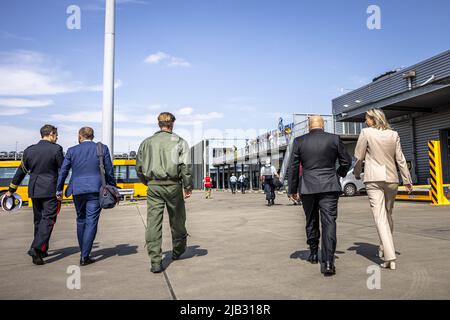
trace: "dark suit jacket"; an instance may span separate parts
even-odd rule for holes
[[[31,198],[43,198],[56,197],[56,188],[58,173],[64,159],[62,146],[42,139],[40,142],[25,149],[22,160],[21,165],[17,170],[13,178],[8,191],[15,192],[27,174],[30,174],[30,179],[28,185],[28,196]]]
[[[64,184],[70,169],[72,169],[72,173],[68,187],[66,191],[66,196],[93,193],[98,193],[102,184],[99,165],[99,160],[97,154],[97,150],[96,143],[91,141],[85,141],[71,148],[69,148],[64,159],[60,174],[58,178],[57,190],[62,192]],[[108,147],[103,145],[106,184],[115,186],[116,182],[113,173],[113,166]]]
[[[300,191],[301,194],[312,194],[330,192],[342,192],[338,176],[345,177],[351,166],[352,161],[351,157],[346,150],[339,136],[334,134],[324,132],[322,129],[312,129],[309,133],[295,139],[294,143],[292,156],[289,167],[289,172],[288,176],[289,182],[289,194],[294,194]],[[302,178],[299,190],[299,163],[302,165]],[[339,161],[340,168],[336,169],[336,161]]]

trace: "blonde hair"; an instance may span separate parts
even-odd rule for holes
[[[158,123],[160,128],[164,128],[162,127],[169,128],[173,128],[173,125],[176,119],[174,115],[168,112],[163,112],[159,114],[158,119]]]
[[[388,122],[384,113],[381,109],[371,109],[366,112],[366,117],[370,118],[373,122],[373,123],[372,127],[383,130],[392,129]]]

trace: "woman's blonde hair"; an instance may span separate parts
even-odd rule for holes
[[[371,109],[366,112],[366,117],[370,118],[373,122],[374,123],[372,127],[383,130],[392,129],[388,122],[384,113],[381,109]]]

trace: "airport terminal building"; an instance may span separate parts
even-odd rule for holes
[[[393,128],[399,133],[404,154],[411,165],[411,172],[415,184],[429,184],[430,171],[427,145],[429,140],[440,140],[442,159],[442,168],[444,183],[450,183],[450,50],[408,67],[400,70],[387,73],[374,79],[372,83],[335,98],[332,102],[332,112],[336,122],[336,126],[341,126],[341,122],[364,122],[366,111],[372,108],[382,108]]]
[[[229,178],[233,172],[237,177],[243,172],[249,180],[249,189],[258,189],[262,187],[259,180],[261,167],[268,158],[284,179],[289,162],[292,143],[295,138],[309,132],[308,123],[308,118],[309,114],[293,114],[293,121],[285,125],[280,121],[278,128],[270,131],[249,141],[245,147],[240,149],[226,148],[214,148],[212,151],[212,159],[210,168],[208,169],[214,182],[214,187],[221,189],[229,189]],[[339,134],[346,145],[349,153],[353,153],[354,148],[359,133],[363,127],[363,123],[341,123],[337,124],[334,119],[333,115],[322,115],[325,122],[325,131]],[[194,176],[199,176],[195,172]],[[197,151],[196,154],[201,153]]]

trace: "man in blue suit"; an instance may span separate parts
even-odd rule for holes
[[[84,127],[79,130],[79,145],[69,148],[65,156],[58,179],[57,188],[57,196],[61,198],[65,180],[69,174],[69,170],[72,169],[72,173],[68,187],[66,191],[66,197],[73,195],[74,202],[77,213],[77,235],[81,253],[80,264],[82,266],[95,262],[90,256],[93,244],[97,231],[98,222],[101,209],[99,201],[99,191],[102,184],[101,179],[96,143],[92,141],[94,137],[94,132],[92,128],[88,127]],[[115,186],[116,182],[113,173],[113,166],[108,147],[103,145],[106,184]]]

